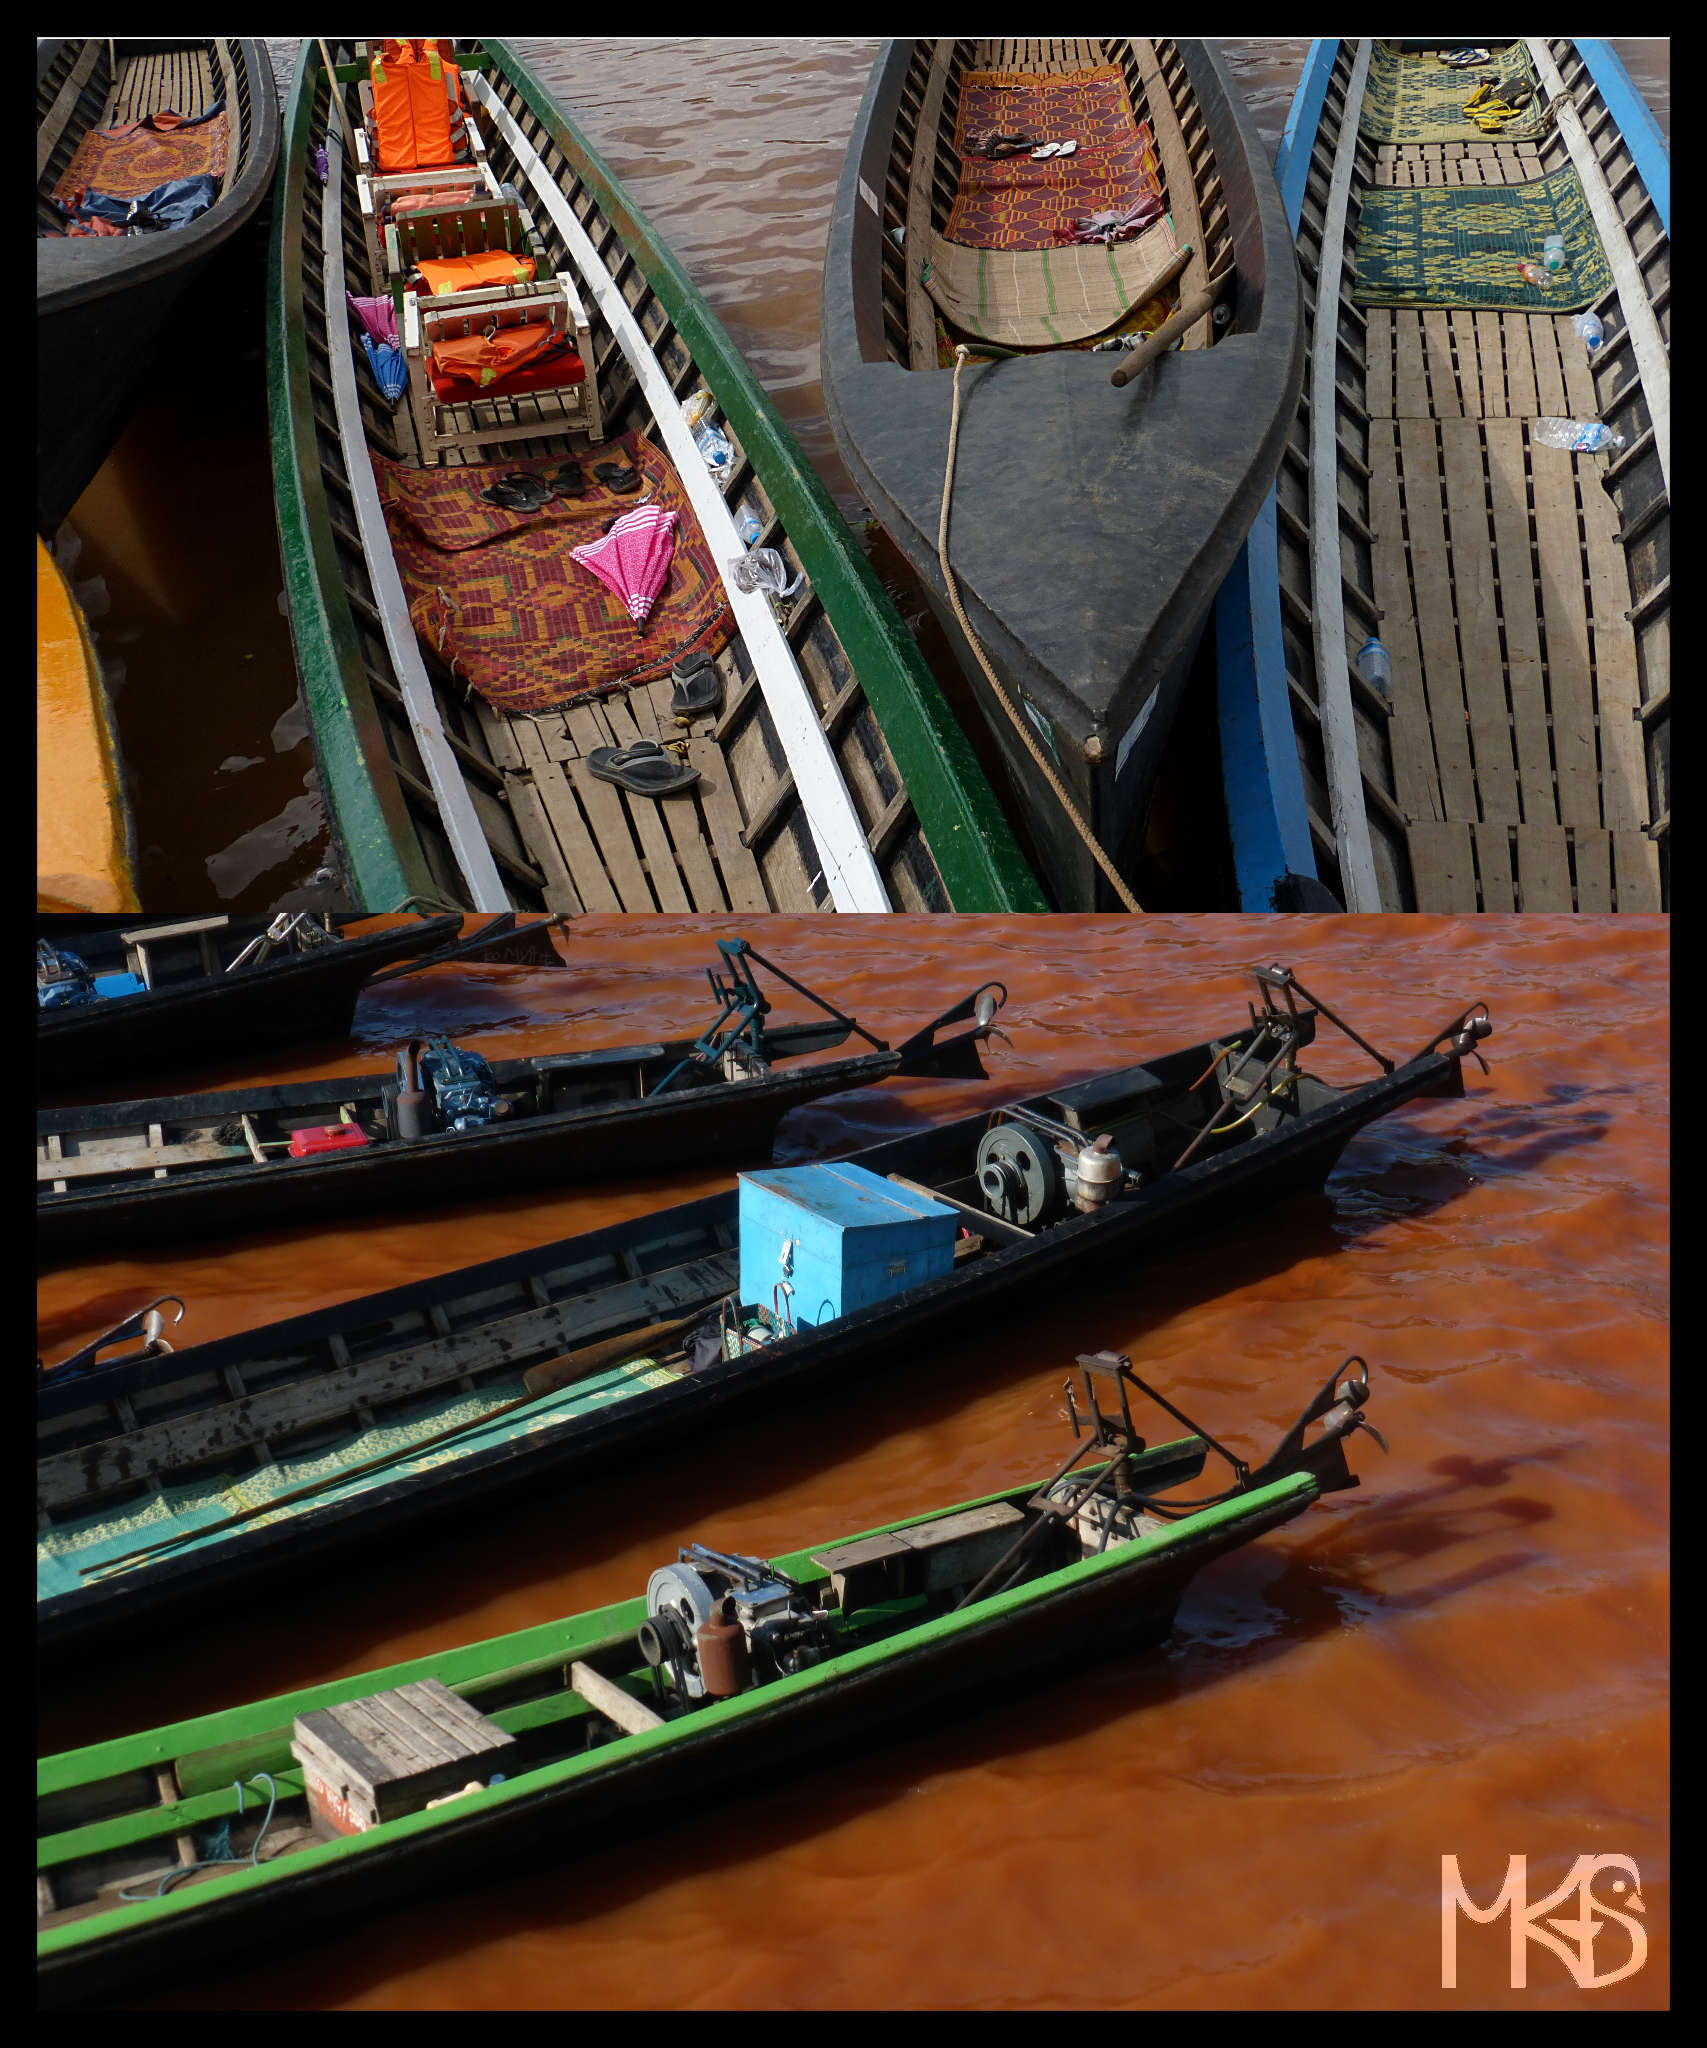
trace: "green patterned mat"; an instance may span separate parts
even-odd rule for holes
[[[141,1568],[148,1560],[115,1564],[125,1553],[218,1524],[230,1516],[472,1420],[523,1395],[523,1371],[491,1378],[474,1394],[458,1392],[434,1399],[403,1422],[376,1426],[319,1455],[285,1459],[237,1478],[219,1474],[38,1533],[37,1599],[76,1590],[107,1565],[122,1573]],[[385,1484],[517,1438],[681,1377],[679,1371],[642,1357],[593,1376],[514,1414],[372,1473],[353,1476],[348,1488],[335,1487],[203,1540],[216,1541],[317,1508],[368,1485]],[[183,1543],[173,1555],[197,1546]]]
[[[1459,141],[1531,141],[1540,131],[1543,114],[1542,94],[1491,137],[1478,128],[1463,108],[1484,77],[1491,75],[1499,81],[1499,97],[1505,97],[1505,88],[1538,85],[1533,67],[1522,41],[1492,53],[1488,62],[1456,71],[1440,63],[1435,53],[1400,54],[1379,41],[1372,52],[1359,125],[1363,136],[1375,144],[1429,144]]]
[[[1610,269],[1575,169],[1567,165],[1545,178],[1517,186],[1372,188],[1364,194],[1356,247],[1355,303],[1360,305],[1499,309],[1558,314],[1582,309],[1611,287]],[[1540,269],[1544,239],[1556,229],[1564,236],[1567,264],[1541,287],[1528,283],[1518,271],[1526,259]]]

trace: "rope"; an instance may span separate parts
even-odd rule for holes
[[[1026,721],[998,680],[965,614],[948,558],[947,537],[951,488],[955,464],[961,397],[960,383],[961,369],[970,352],[964,343],[956,347],[951,423],[938,535],[938,558],[953,611],[981,667],[1006,715],[1068,818],[1128,912],[1140,913],[1141,907],[1090,828]]]
[[[121,1890],[119,1898],[131,1902],[163,1896],[169,1887],[195,1871],[223,1864],[259,1867],[261,1846],[270,1827],[276,1803],[277,1783],[269,1772],[258,1772],[248,1782],[265,1781],[270,1791],[267,1814],[248,1856],[230,1856],[230,1821],[222,1822],[211,1843],[214,1853],[188,1865],[180,1865],[165,1873],[152,1893],[141,1890]],[[244,1812],[243,1780],[232,1783],[238,1797],[238,1817]]]

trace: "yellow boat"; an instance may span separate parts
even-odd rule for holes
[[[108,691],[86,620],[57,564],[38,534],[36,541],[38,588],[38,759],[37,782],[38,911],[126,912],[140,909],[136,877],[135,823],[124,785]]]

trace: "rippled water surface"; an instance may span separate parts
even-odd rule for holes
[[[119,665],[121,740],[135,779],[143,904],[158,909],[263,909],[310,881],[328,852],[325,818],[296,687],[289,632],[273,601],[282,583],[274,531],[261,348],[259,253],[217,281],[184,324],[133,424],[72,518],[85,547],[74,571],[95,611],[103,658]],[[650,214],[748,358],[857,532],[866,518],[834,451],[818,379],[819,304],[829,217],[844,150],[878,43],[875,38],[534,38],[516,39],[523,54]],[[1271,152],[1277,144],[1309,42],[1295,37],[1220,42]],[[1669,40],[1631,37],[1613,44],[1669,139]],[[941,638],[893,550],[867,536],[878,566],[933,664],[957,691]],[[296,61],[298,38],[268,40],[282,100]],[[1172,885],[1181,904],[1226,899]],[[1164,791],[1158,832],[1176,835]]]
[[[818,1157],[1209,1035],[1244,1016],[1247,965],[1275,952],[1379,1048],[1406,1057],[1473,997],[1486,998],[1497,1029],[1463,1100],[1416,1103],[1356,1138],[1320,1196],[1287,1202],[1153,1264],[1095,1272],[1005,1318],[602,1480],[576,1482],[259,1602],[225,1601],[176,1641],[49,1682],[40,1703],[43,1746],[65,1747],[507,1631],[636,1593],[685,1540],[770,1554],[1048,1474],[1066,1454],[1061,1385],[1077,1352],[1112,1347],[1236,1450],[1265,1453],[1322,1377],[1351,1351],[1371,1362],[1371,1412],[1392,1452],[1352,1439],[1361,1485],[1205,1572],[1186,1595],[1172,1642],[941,1715],[726,1798],[698,1798],[609,1839],[569,1839],[543,1871],[476,1868],[429,1899],[226,1971],[210,1952],[179,2000],[208,2007],[557,2008],[735,2007],[1660,2007],[1669,1995],[1667,1687],[1668,939],[1663,920],[1168,919],[767,922],[763,949],[891,1040],[991,976],[1013,992],[989,1084],[909,1082],[827,1100],[784,1123],[779,1157]],[[37,1347],[50,1357],[167,1287],[191,1305],[183,1336],[203,1340],[714,1190],[728,1177],[711,1161],[681,1178],[91,1261],[42,1280]],[[351,1070],[426,1025],[465,1035],[492,1057],[645,1039],[701,1020],[711,925],[665,918],[574,925],[564,970],[438,969],[362,1000],[354,1038],[276,1065],[231,1063],[206,1084]],[[1454,1854],[1478,1899],[1491,1897],[1518,1851],[1537,1899],[1585,1852],[1634,1856],[1646,1909],[1647,1967],[1604,1992],[1578,1992],[1556,1955],[1532,1946],[1527,1990],[1508,1988],[1505,1925],[1462,1929],[1459,1991],[1440,1989],[1440,1858]],[[1305,1065],[1348,1083],[1374,1070],[1329,1031]],[[1603,1973],[1630,1954],[1612,1923],[1596,1950]]]

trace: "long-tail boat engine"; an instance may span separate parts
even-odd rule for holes
[[[56,948],[44,940],[37,939],[37,975],[38,1009],[74,1007],[93,1003],[97,997],[94,977],[84,962],[76,954]]]
[[[511,1103],[499,1093],[489,1063],[479,1053],[454,1046],[442,1036],[433,1036],[423,1045],[415,1039],[397,1057],[397,1083],[384,1091],[388,1134],[408,1140],[441,1131],[460,1131],[483,1128],[510,1113]]]
[[[976,1178],[986,1205],[994,1216],[1023,1228],[1036,1228],[1055,1221],[1070,1208],[1082,1213],[1093,1213],[1120,1191],[1129,1176],[1110,1132],[1094,1137],[1029,1111],[1006,1111],[983,1135],[976,1155]]]
[[[660,1691],[667,1681],[679,1705],[733,1696],[754,1682],[762,1683],[810,1667],[833,1653],[835,1638],[828,1611],[815,1604],[813,1595],[762,1560],[691,1544],[680,1549],[677,1562],[652,1573],[647,1590],[648,1619],[639,1630],[639,1645]]]

